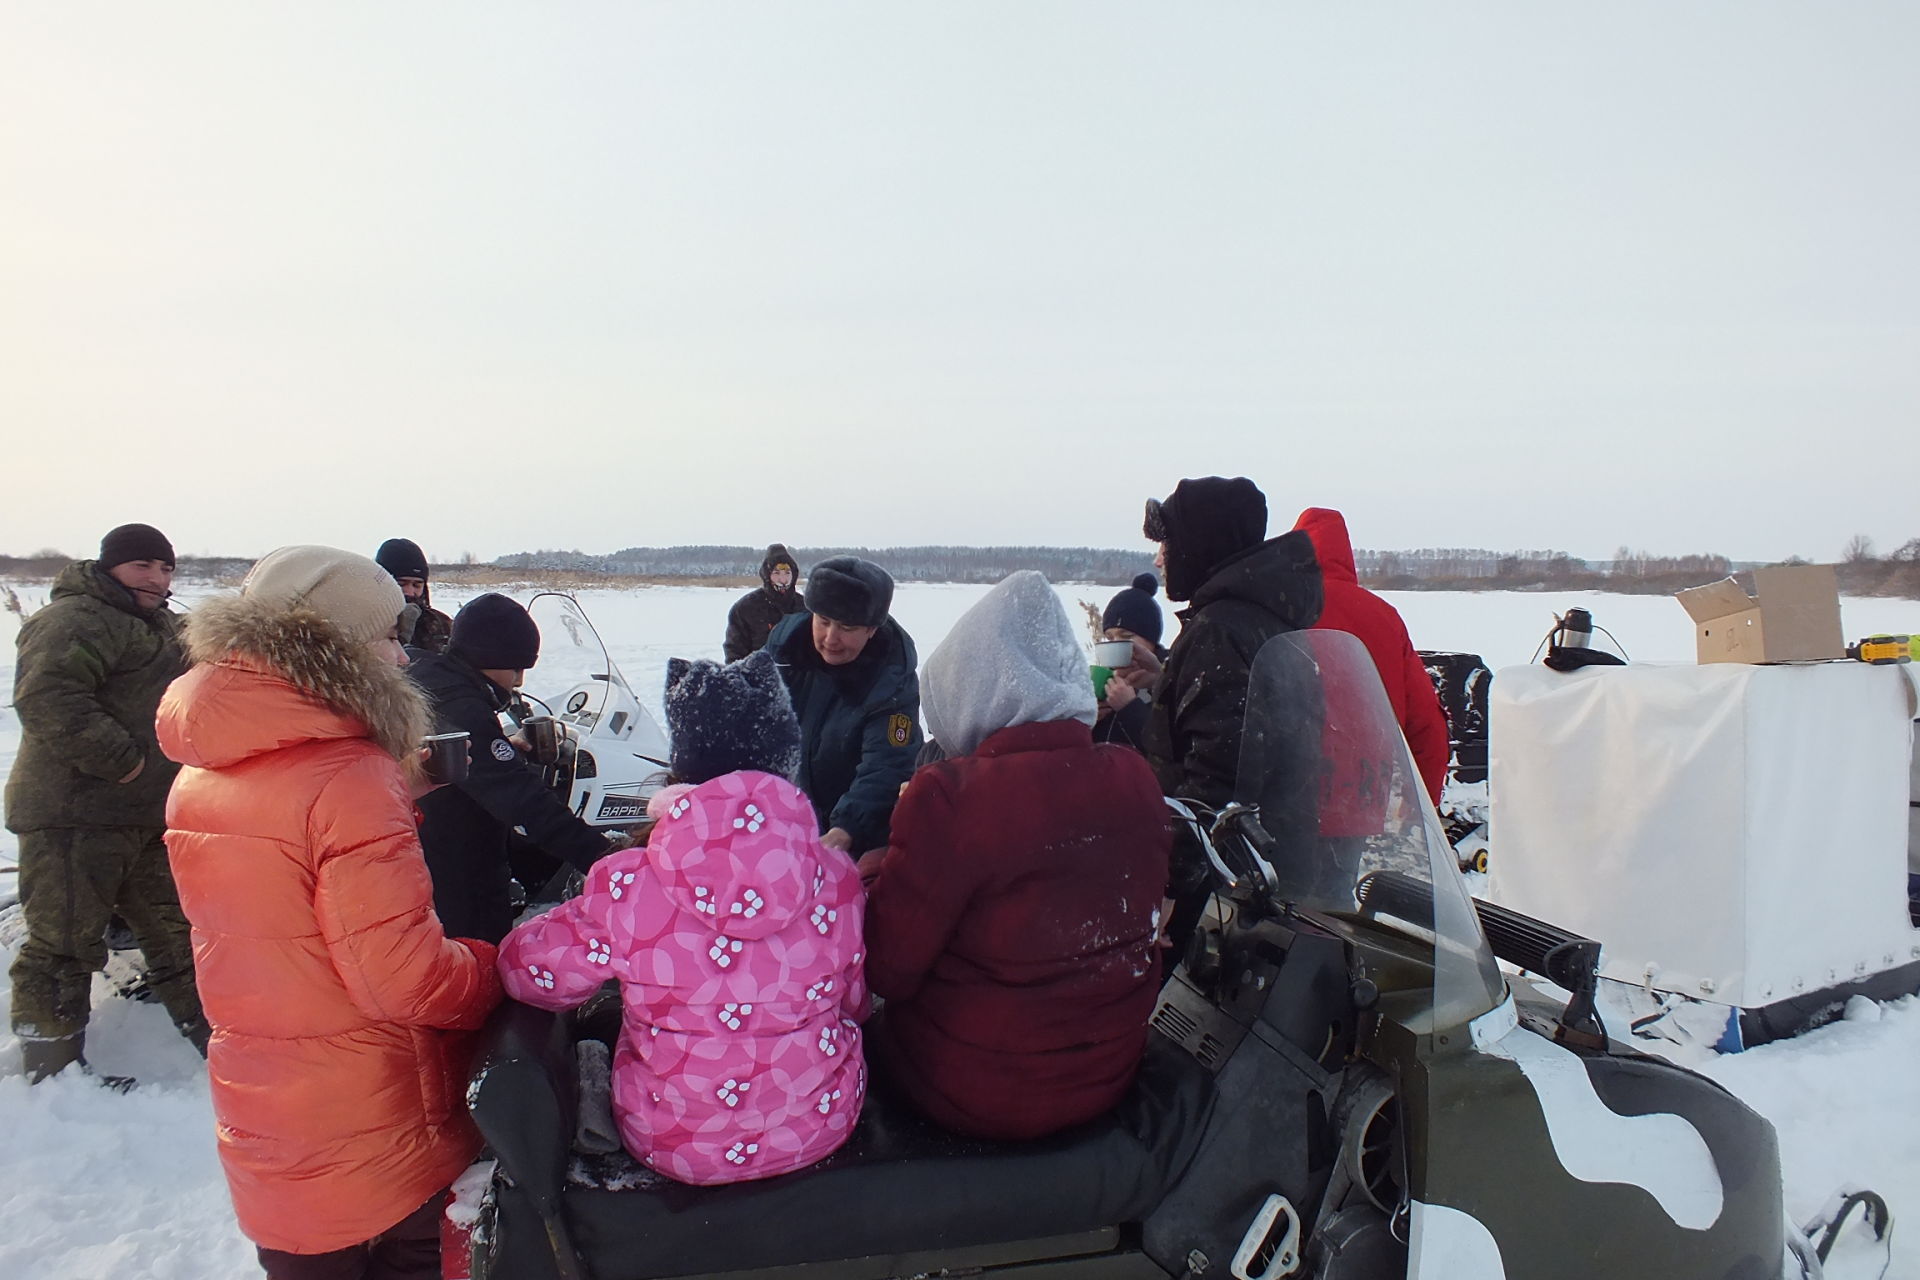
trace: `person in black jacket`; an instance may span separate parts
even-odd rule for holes
[[[1097,742],[1111,742],[1139,750],[1144,737],[1152,690],[1163,670],[1167,652],[1160,644],[1163,630],[1163,615],[1154,597],[1160,584],[1154,574],[1141,573],[1111,599],[1101,615],[1102,639],[1131,641],[1135,651],[1129,665],[1115,670],[1107,682],[1092,735]]]
[[[1266,540],[1267,508],[1264,494],[1246,477],[1183,479],[1165,501],[1148,500],[1144,533],[1161,546],[1155,562],[1162,570],[1168,599],[1192,603],[1177,615],[1182,625],[1151,698],[1142,746],[1167,796],[1191,798],[1217,810],[1231,800],[1239,759],[1251,666],[1262,645],[1275,635],[1311,627],[1322,612],[1322,581],[1312,542],[1299,530]],[[1168,930],[1178,956],[1199,917],[1208,893],[1208,868],[1196,849],[1183,842],[1176,846],[1172,888],[1176,907]]]
[[[451,622],[448,616],[431,606],[427,557],[417,543],[405,538],[392,538],[382,543],[373,559],[393,576],[401,589],[406,603],[400,621],[400,638],[403,647],[443,654],[450,640]]]
[[[797,588],[797,565],[785,546],[777,543],[768,547],[759,570],[762,586],[743,595],[730,609],[723,650],[727,663],[739,661],[764,645],[774,627],[785,618],[805,610],[804,600]]]
[[[812,800],[827,844],[854,855],[887,845],[893,807],[901,786],[911,774],[921,742],[917,656],[911,637],[889,615],[893,583],[883,568],[856,557],[842,555],[816,564],[808,575],[804,612],[782,620],[767,642],[784,676],[802,727],[802,761],[797,783]]]
[[[434,887],[434,908],[449,936],[475,937],[498,944],[514,919],[509,858],[517,826],[539,850],[583,872],[617,844],[567,809],[502,730],[498,717],[538,656],[540,633],[526,610],[506,596],[490,593],[468,602],[453,619],[450,646],[445,654],[416,653],[408,671],[431,699],[439,732],[467,731],[471,764],[466,780],[434,789],[419,800],[421,840]]]

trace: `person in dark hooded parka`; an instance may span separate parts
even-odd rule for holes
[[[727,663],[737,662],[764,645],[775,626],[785,618],[805,610],[804,600],[797,588],[797,563],[784,545],[776,543],[768,547],[759,571],[762,585],[742,596],[730,609],[723,650]]]
[[[1268,540],[1265,494],[1246,477],[1183,479],[1165,501],[1148,501],[1144,535],[1161,544],[1158,560],[1169,600],[1192,602],[1179,616],[1181,627],[1152,698],[1142,748],[1168,796],[1193,798],[1217,810],[1231,799],[1237,771],[1251,665],[1260,648],[1275,635],[1312,627],[1322,611],[1323,588],[1313,543],[1305,533],[1296,530]],[[1177,907],[1169,934],[1178,954],[1206,902],[1209,870],[1196,849],[1178,848],[1172,888]]]

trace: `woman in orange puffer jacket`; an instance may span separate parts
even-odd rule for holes
[[[438,1219],[444,1190],[477,1153],[479,1140],[466,1115],[457,1030],[477,1028],[501,995],[490,944],[446,938],[435,915],[411,802],[416,748],[430,718],[407,677],[394,631],[404,601],[394,580],[369,559],[329,548],[295,546],[274,551],[255,566],[236,596],[201,605],[187,620],[187,648],[196,666],[169,687],[158,712],[159,744],[183,769],[168,801],[166,845],[193,937],[200,993],[213,1031],[208,1058],[221,1157],[239,1222],[271,1276],[438,1276]]]

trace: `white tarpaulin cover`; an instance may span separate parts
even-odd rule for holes
[[[1490,702],[1491,899],[1602,942],[1604,977],[1749,1009],[1912,962],[1920,937],[1908,922],[1906,884],[1912,689],[1903,668],[1839,664],[1591,667],[1565,674],[1540,666],[1504,668],[1493,679]]]

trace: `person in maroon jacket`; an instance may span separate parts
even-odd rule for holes
[[[1448,726],[1433,683],[1412,644],[1405,623],[1391,604],[1360,585],[1348,530],[1340,511],[1315,507],[1303,511],[1294,527],[1312,540],[1323,578],[1324,605],[1315,628],[1344,631],[1358,638],[1370,654],[1429,797],[1438,804],[1450,753]]]
[[[1172,832],[1153,770],[1136,751],[1091,740],[1095,706],[1084,650],[1060,600],[1040,573],[1025,570],[1003,581],[963,616],[922,668],[921,703],[928,729],[949,757],[915,773],[894,810],[891,839],[867,898],[867,981],[887,1003],[869,1038],[878,1069],[930,1120],[958,1133],[1001,1140],[1030,1139],[1095,1118],[1128,1091],[1142,1057],[1161,976],[1157,951]]]

